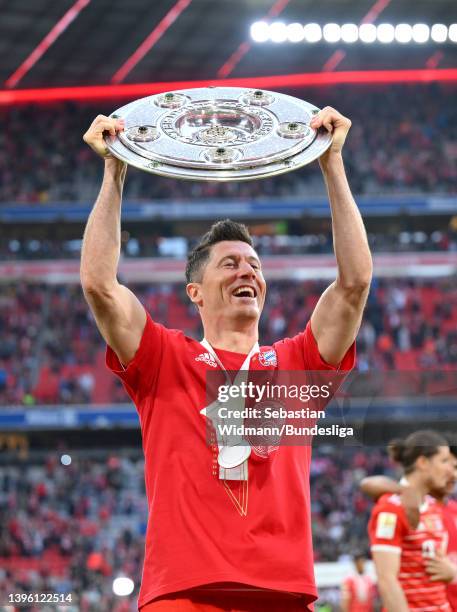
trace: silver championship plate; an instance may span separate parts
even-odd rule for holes
[[[123,118],[126,128],[115,137],[106,137],[107,148],[112,155],[137,168],[153,173],[174,178],[210,181],[252,180],[288,172],[310,163],[322,155],[330,146],[333,137],[325,130],[316,130],[310,127],[310,120],[320,110],[311,104],[291,96],[269,91],[230,87],[210,87],[175,91],[146,97],[127,104],[111,114],[111,118]]]

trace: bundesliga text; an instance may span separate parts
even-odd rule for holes
[[[346,438],[354,435],[353,427],[341,427],[337,424],[333,424],[325,427],[316,425],[312,426],[299,426],[288,423],[284,423],[280,426],[269,426],[265,425],[256,427],[243,424],[242,425],[226,424],[218,424],[218,431],[221,436],[235,436],[247,439],[252,436],[256,436],[281,439],[285,436],[301,437],[313,437],[313,436]]]

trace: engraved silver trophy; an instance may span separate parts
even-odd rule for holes
[[[114,118],[124,118],[126,129],[115,137],[106,137],[107,147],[112,155],[137,168],[153,173],[174,178],[209,181],[234,181],[258,179],[291,171],[307,164],[321,156],[330,146],[333,137],[327,132],[310,128],[310,120],[320,110],[311,104],[291,96],[269,91],[230,87],[209,87],[175,91],[146,97],[127,104],[110,115]]]

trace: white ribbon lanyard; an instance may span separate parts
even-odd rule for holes
[[[240,436],[235,442],[229,446],[225,444],[224,436],[219,433],[217,435],[219,446],[218,464],[221,468],[228,469],[236,468],[244,463],[248,458],[252,450],[245,439]],[[212,356],[224,373],[226,380],[228,386],[238,386],[243,382],[247,382],[251,358],[260,351],[258,342],[253,346],[240,368],[233,382],[232,381],[225,367],[208,341],[204,338],[200,343]],[[200,412],[211,419],[217,431],[218,413],[221,403],[217,398],[214,402]],[[236,399],[230,398],[230,409],[237,410],[242,410],[245,406],[245,399],[242,397]]]

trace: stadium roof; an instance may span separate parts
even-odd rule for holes
[[[208,79],[329,71],[442,68],[457,68],[457,43],[392,44],[388,45],[355,43],[351,45],[321,43],[257,44],[250,39],[250,27],[253,22],[264,19],[280,19],[287,23],[360,23],[370,21],[378,23],[442,23],[448,25],[457,22],[457,3],[453,0],[285,0],[32,0],[19,0],[2,5],[2,35],[0,39],[0,89],[12,89]]]

